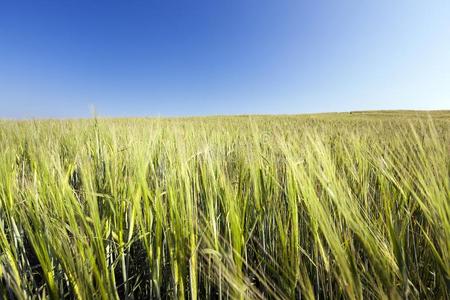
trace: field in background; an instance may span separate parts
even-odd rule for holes
[[[29,297],[83,299],[200,298],[247,299],[410,298],[449,299],[450,281],[450,111],[428,112],[393,111],[389,112],[363,112],[294,116],[258,116],[150,119],[100,119],[56,121],[0,121],[0,298],[24,299]]]

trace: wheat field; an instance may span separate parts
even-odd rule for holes
[[[389,111],[287,116],[259,116],[119,119],[97,118],[78,120],[0,121],[0,298],[9,299],[351,299],[450,299],[450,111],[421,112],[405,111]]]

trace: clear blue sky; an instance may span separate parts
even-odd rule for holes
[[[280,0],[178,0],[103,0],[65,0],[43,1],[0,0],[0,118],[59,117],[85,117],[90,115],[90,106],[94,105],[101,116],[157,116],[265,113],[269,114],[381,109],[450,109],[450,0],[415,0],[329,0],[286,1]]]

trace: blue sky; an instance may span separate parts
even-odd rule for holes
[[[158,116],[237,114],[270,114],[379,109],[450,109],[450,1],[380,0],[331,1],[235,0],[200,1],[190,0],[109,0],[100,1],[66,0],[42,1],[0,0],[0,118],[61,117],[86,117],[90,115],[90,108],[93,104],[101,116]]]

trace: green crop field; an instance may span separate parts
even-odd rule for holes
[[[0,299],[146,299],[150,298],[213,299],[450,299],[450,111],[419,112],[409,111],[387,111],[288,116],[256,116],[177,118],[119,119],[97,118],[78,120],[0,121]]]

